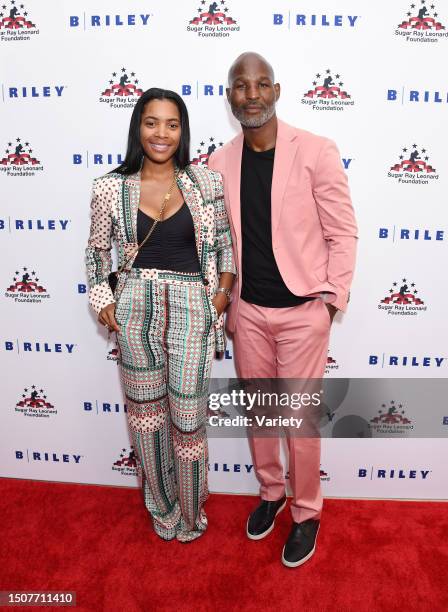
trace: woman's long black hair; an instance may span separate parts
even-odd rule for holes
[[[125,158],[123,162],[119,167],[112,171],[125,175],[134,174],[140,170],[144,153],[140,138],[140,127],[142,114],[147,103],[154,99],[161,100],[165,99],[173,101],[179,110],[180,118],[181,136],[179,145],[174,157],[177,165],[180,169],[184,169],[188,164],[190,160],[190,131],[187,107],[181,97],[175,92],[158,88],[151,88],[143,93],[134,108],[131,118],[129,129],[127,149]]]

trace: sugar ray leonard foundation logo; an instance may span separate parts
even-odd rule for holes
[[[392,434],[401,435],[406,434],[415,428],[411,420],[406,414],[403,404],[399,403],[398,407],[393,399],[388,405],[383,403],[377,413],[377,415],[370,419],[369,426],[372,431],[377,434],[388,435]]]
[[[16,403],[15,411],[21,413],[25,416],[43,418],[48,418],[52,415],[57,414],[57,411],[51,403],[47,401],[47,396],[42,388],[38,390],[36,386],[32,385],[31,387],[25,388],[20,401]]]
[[[40,33],[31,19],[24,5],[16,0],[11,0],[9,3],[1,4],[0,21],[0,41],[17,41],[30,40],[32,36]]]
[[[207,407],[207,425],[209,426],[213,426],[210,420],[211,417],[230,418],[231,418],[229,414],[224,410],[220,407],[217,409],[211,409],[209,405]]]
[[[415,283],[409,281],[404,277],[401,283],[393,282],[392,286],[389,290],[390,295],[381,300],[378,309],[385,311],[389,314],[393,315],[414,316],[423,311],[427,311],[427,306],[423,300],[417,296],[418,291],[415,287]]]
[[[137,457],[134,450],[132,446],[129,450],[123,448],[118,459],[114,462],[112,466],[112,470],[119,472],[123,476],[136,476],[139,469]]]
[[[328,68],[322,74],[317,72],[315,79],[312,83],[313,88],[308,90],[302,98],[300,103],[311,106],[312,110],[319,110],[342,111],[347,107],[354,105],[354,100],[351,99],[351,95],[344,89],[344,83],[340,74],[334,73]]]
[[[331,480],[331,478],[327,472],[321,466],[320,469],[320,478],[321,482],[327,482]]]
[[[8,142],[4,157],[0,158],[0,171],[6,173],[7,176],[34,176],[36,172],[43,171],[43,166],[39,160],[34,156],[33,151],[29,142],[22,142],[22,138],[16,138],[14,142]]]
[[[416,42],[427,42],[432,43],[437,42],[441,38],[446,38],[448,35],[446,28],[439,19],[439,15],[435,5],[432,1],[429,5],[425,0],[421,0],[420,4],[412,2],[404,20],[400,23],[395,31],[395,35],[404,36],[407,41]]]
[[[191,19],[187,27],[187,31],[194,32],[200,37],[218,37],[227,38],[232,33],[241,29],[236,20],[229,15],[229,9],[226,0],[222,0],[211,2],[208,0],[201,0],[199,8],[197,9],[198,15]]]
[[[112,361],[118,364],[119,363],[120,355],[119,346],[117,342],[115,342],[115,344],[113,348],[107,353],[107,359],[108,361]]]
[[[325,369],[325,374],[328,374],[339,369],[339,365],[337,361],[330,355],[330,351],[328,351],[327,359]]]
[[[42,285],[34,270],[29,271],[27,267],[23,267],[22,270],[16,270],[12,283],[6,290],[5,297],[13,298],[15,302],[39,303],[46,299],[50,298],[50,295],[45,287]]]
[[[388,177],[393,179],[400,183],[424,184],[428,184],[439,179],[439,175],[436,173],[436,169],[429,163],[429,156],[426,148],[420,147],[415,143],[410,147],[403,147],[399,156],[399,161],[389,168]]]
[[[323,469],[322,470],[322,465],[320,468],[320,478],[321,482],[327,482],[331,480],[331,478],[327,472]],[[290,472],[288,469],[285,474],[285,480],[289,480],[290,478]]]
[[[101,94],[99,101],[105,103],[109,104],[111,108],[133,108],[143,93],[143,89],[139,88],[139,80],[136,76],[135,72],[130,72],[124,67],[118,72],[113,72],[107,86]]]
[[[201,166],[208,166],[209,158],[216,149],[223,146],[223,142],[216,142],[214,137],[210,137],[207,141],[201,141],[198,147],[195,152],[195,155],[192,159],[190,163],[194,165]]]

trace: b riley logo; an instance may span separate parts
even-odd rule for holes
[[[313,82],[312,81],[313,88],[308,90],[302,98],[300,103],[311,106],[312,110],[319,110],[342,111],[347,107],[355,105],[349,93],[343,89],[344,83],[340,74],[333,74],[331,70],[327,69],[323,74],[317,73]]]
[[[388,177],[393,179],[400,183],[427,184],[431,181],[437,181],[439,178],[435,168],[429,164],[429,156],[426,149],[414,143],[411,148],[404,147],[399,157],[399,161],[391,167],[388,173]]]
[[[43,166],[39,160],[33,155],[33,151],[29,142],[22,143],[21,138],[16,138],[14,143],[12,142],[8,142],[4,157],[0,159],[0,171],[6,173],[7,176],[34,176],[36,172],[43,171]]]
[[[129,72],[124,66],[120,72],[113,72],[107,87],[102,93],[99,99],[100,102],[109,104],[110,108],[133,108],[141,95],[143,94],[143,90],[139,86],[139,81],[136,77],[135,72]]]
[[[120,454],[120,458],[113,463],[112,470],[118,472],[124,476],[136,476],[138,468],[137,459],[135,452],[132,446],[129,451],[125,447]]]
[[[211,2],[208,0],[201,0],[201,5],[197,10],[199,15],[192,18],[187,26],[187,31],[196,33],[200,37],[214,37],[229,38],[231,33],[241,30],[237,24],[237,21],[229,15],[229,9],[225,0]]]
[[[427,310],[427,306],[423,300],[419,297],[417,297],[418,290],[414,288],[416,283],[411,283],[405,278],[403,278],[401,283],[394,282],[391,289],[389,291],[390,295],[381,300],[381,302],[378,306],[379,309],[387,312],[387,314],[398,315],[411,315],[415,316],[421,312]]]
[[[6,290],[5,297],[13,298],[15,302],[40,303],[45,299],[51,298],[47,290],[40,282],[34,270],[29,273],[28,268],[23,267],[21,271],[16,270],[13,282]]]
[[[415,41],[431,43],[438,42],[439,39],[448,36],[445,26],[439,19],[439,15],[435,6],[432,0],[428,10],[426,0],[421,0],[420,4],[412,3],[406,15],[406,18],[400,23],[395,31],[395,35],[404,36],[406,41],[417,42]]]
[[[21,413],[25,416],[44,418],[48,418],[52,415],[57,414],[57,411],[53,405],[47,401],[47,397],[44,393],[44,389],[37,390],[36,386],[33,385],[29,388],[25,388],[20,401],[16,404],[15,411]]]
[[[200,142],[199,146],[196,150],[196,154],[191,161],[191,164],[204,167],[208,166],[208,162],[209,158],[216,149],[223,146],[223,142],[216,143],[214,137],[210,137],[208,142],[202,141]]]
[[[16,0],[12,0],[7,4],[1,5],[0,20],[0,41],[19,41],[30,40],[32,35],[40,34],[34,23],[30,19],[27,11],[22,3],[19,4]]]
[[[389,405],[384,404],[383,403],[376,416],[370,419],[369,426],[372,431],[377,434],[387,435],[394,434],[403,435],[414,429],[412,422],[406,415],[402,403],[398,404],[398,409],[394,400],[392,400]]]

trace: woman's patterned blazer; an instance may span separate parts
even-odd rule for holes
[[[118,265],[119,269],[127,261],[125,270],[130,270],[137,253],[137,214],[140,196],[140,171],[132,175],[122,175],[118,173],[111,173],[94,180],[91,207],[91,223],[90,234],[86,251],[86,262],[89,287],[89,303],[98,315],[103,307],[116,302],[108,282],[108,276],[111,271],[112,261],[111,255],[112,241],[115,240],[118,247]],[[219,274],[223,272],[236,273],[228,219],[224,204],[222,176],[218,173],[203,167],[189,165],[177,174],[177,184],[190,211],[193,220],[196,246],[200,265],[201,274],[208,297],[212,299],[219,284]],[[225,351],[224,314],[222,312],[215,324],[216,352]],[[119,296],[126,279],[126,272],[120,275],[115,293]]]

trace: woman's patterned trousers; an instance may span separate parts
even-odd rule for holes
[[[217,319],[217,312],[206,292],[200,273],[184,273],[146,269],[132,269],[127,275],[126,283],[118,298],[115,315],[120,328],[118,339],[120,350],[121,377],[127,402],[127,415],[142,482],[144,502],[151,516],[156,533],[162,538],[168,540],[175,538],[181,541],[190,541],[200,536],[208,525],[203,505],[208,495],[207,479],[208,459],[206,423],[209,375],[214,354],[214,325]]]

